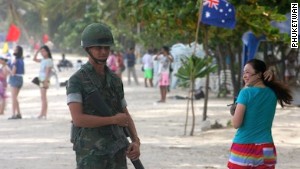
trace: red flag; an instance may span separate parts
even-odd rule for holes
[[[6,38],[6,41],[9,42],[9,41],[13,42],[18,40],[20,36],[20,31],[18,27],[16,25],[12,24],[11,24],[8,31]]]

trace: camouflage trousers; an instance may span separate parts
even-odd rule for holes
[[[126,149],[121,149],[121,150],[117,152],[114,156],[106,155],[95,155],[91,150],[90,152],[84,151],[77,151],[76,153],[77,169],[127,169],[126,153]]]

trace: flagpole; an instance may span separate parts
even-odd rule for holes
[[[200,0],[200,5],[198,13],[198,19],[196,31],[195,40],[195,44],[193,54],[194,56],[196,52],[196,50],[198,40],[198,36],[200,25],[201,20],[202,16],[203,2],[203,0]]]
[[[207,117],[207,113],[208,97],[209,80],[209,75],[208,73],[206,77],[205,94],[203,110],[203,121],[205,121]],[[200,25],[201,20],[202,16],[203,8],[203,0],[200,0],[200,5],[198,15],[198,21],[197,26],[195,39],[195,43],[196,43],[194,48],[193,55],[195,55],[196,51],[196,47],[198,40],[198,36]],[[203,47],[205,51],[205,57],[208,57],[207,42],[207,29],[203,29],[205,30],[205,37],[203,41]]]

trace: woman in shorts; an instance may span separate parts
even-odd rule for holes
[[[22,117],[19,105],[18,96],[21,89],[23,85],[23,76],[25,72],[25,69],[23,57],[23,48],[20,46],[16,46],[14,50],[13,57],[8,64],[11,70],[11,74],[9,77],[9,84],[11,87],[12,108],[12,116],[8,119],[21,119]]]
[[[39,81],[40,86],[41,100],[42,104],[41,111],[37,118],[40,119],[46,119],[47,115],[48,104],[47,99],[47,91],[49,87],[51,75],[52,75],[53,64],[52,55],[48,46],[44,45],[38,50],[34,56],[33,60],[40,63]],[[42,57],[40,60],[38,57],[38,53],[40,52],[42,56]]]

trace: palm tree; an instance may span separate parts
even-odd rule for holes
[[[118,22],[124,22],[117,19],[118,15],[117,15],[120,10],[118,7],[118,3],[114,1],[106,0],[82,0],[78,1],[70,0],[59,0],[61,1],[54,0],[47,0],[44,7],[42,12],[44,16],[48,17],[48,23],[49,35],[52,37],[55,44],[62,49],[69,49],[73,51],[80,50],[82,49],[73,47],[78,46],[78,42],[80,42],[80,34],[86,25],[95,22],[103,22],[109,25],[114,33],[115,38],[118,32],[124,29],[119,26]]]
[[[191,103],[192,115],[192,128],[190,134],[192,137],[194,133],[195,123],[194,100],[195,85],[195,81],[197,78],[201,78],[215,71],[216,71],[217,66],[214,64],[212,64],[212,58],[210,57],[200,58],[194,55],[190,56],[190,57],[182,59],[182,65],[179,69],[176,75],[179,79],[179,86],[182,86],[189,87],[189,90],[187,103],[186,120],[185,125],[184,136],[186,133],[186,129],[188,120],[189,106]]]
[[[43,5],[44,1],[45,0],[28,0],[24,1],[12,0],[0,0],[0,6],[2,10],[1,12],[7,11],[6,12],[6,22],[11,23],[13,22],[20,26],[20,27],[26,38],[26,39],[30,39],[29,38],[28,32],[25,26],[25,22],[23,16],[26,12],[34,10],[38,10]]]
[[[11,23],[16,23],[21,29],[24,34],[26,39],[29,40],[28,29],[27,27],[26,29],[25,22],[23,16],[27,12],[31,11],[34,9],[39,9],[44,2],[44,0],[28,0],[24,1],[14,0],[0,0],[0,9],[1,7],[0,13],[4,14],[4,17],[7,19],[3,22],[9,23],[8,25]]]

